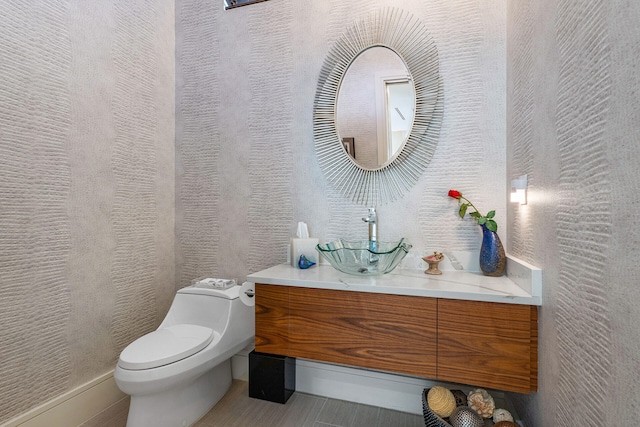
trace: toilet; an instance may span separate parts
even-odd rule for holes
[[[223,289],[196,284],[179,290],[165,318],[157,330],[139,338],[127,346],[122,352],[114,372],[114,378],[120,390],[132,396],[126,427],[173,427],[190,426],[205,414],[221,399],[232,384],[231,357],[254,341],[254,308],[251,303],[252,297],[240,296],[250,284]]]

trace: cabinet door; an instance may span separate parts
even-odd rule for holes
[[[523,305],[441,299],[438,302],[438,343],[437,378],[441,380],[525,393],[537,390],[537,307]]]
[[[256,351],[273,353],[322,361],[434,378],[436,371],[436,310],[437,304],[436,299],[394,295],[295,287],[270,286],[289,290],[288,331],[275,319],[285,310],[262,306],[273,303],[272,291],[266,292],[271,300],[264,302],[260,295],[264,292],[261,287],[257,288],[256,333]],[[282,340],[286,334],[286,344],[274,345]]]

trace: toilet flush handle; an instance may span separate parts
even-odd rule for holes
[[[255,293],[254,290],[250,289],[249,289],[245,291],[245,294],[249,297],[254,297]]]

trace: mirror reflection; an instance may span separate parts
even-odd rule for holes
[[[336,120],[337,131],[346,153],[351,156],[361,168],[376,170],[390,163],[402,149],[411,130],[415,109],[415,90],[409,71],[400,57],[391,49],[381,46],[374,46],[362,52],[350,65],[341,83],[337,99]]]

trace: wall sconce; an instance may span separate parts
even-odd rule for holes
[[[527,204],[526,194],[527,186],[527,175],[523,175],[516,179],[511,181],[511,186],[510,201],[514,203],[518,203],[522,205]]]

